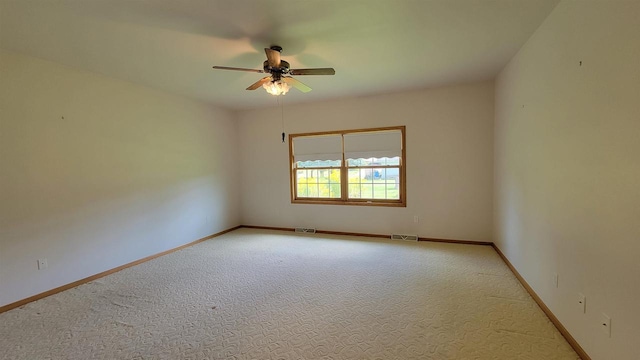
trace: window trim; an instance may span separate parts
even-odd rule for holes
[[[406,195],[407,191],[406,184],[406,126],[397,126],[347,130],[316,132],[308,133],[289,134],[289,160],[290,182],[290,198],[292,204],[315,204],[338,205],[373,206],[398,207],[406,207]],[[348,199],[348,172],[349,168],[346,163],[343,140],[342,159],[340,169],[341,198],[337,199],[325,198],[297,198],[296,180],[295,178],[296,172],[293,149],[293,141],[295,137],[332,135],[341,135],[366,132],[398,130],[401,132],[401,138],[402,146],[399,170],[400,200],[376,199]]]

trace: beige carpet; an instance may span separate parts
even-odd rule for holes
[[[10,311],[0,315],[0,359],[385,359],[579,359],[576,354],[528,295],[491,247],[422,242],[416,243],[354,237],[317,235],[301,236],[291,233],[241,229],[228,234]]]

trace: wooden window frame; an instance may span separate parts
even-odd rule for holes
[[[290,189],[291,203],[296,204],[315,204],[338,205],[373,206],[398,207],[406,207],[406,126],[395,126],[391,127],[384,127],[360,129],[293,134],[289,134],[289,159],[290,181]],[[348,170],[351,168],[365,168],[368,166],[356,167],[349,167],[346,163],[344,148],[344,139],[343,144],[341,166],[332,168],[333,169],[340,169],[341,198],[298,198],[296,184],[296,171],[293,148],[293,140],[297,137],[331,135],[341,135],[368,132],[389,131],[392,130],[400,131],[402,145],[399,169],[399,178],[400,192],[398,200],[380,199],[352,199],[348,198]],[[385,166],[372,166],[372,168],[385,168]],[[388,167],[396,168],[396,165]]]

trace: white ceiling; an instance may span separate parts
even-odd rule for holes
[[[212,65],[254,68],[259,69],[266,57],[263,48],[275,44],[283,47],[282,58],[291,63],[291,68],[334,67],[336,76],[300,76],[296,78],[314,89],[306,95],[293,89],[284,97],[288,103],[352,96],[358,96],[492,79],[524,43],[556,5],[558,0],[222,0],[0,0],[0,47],[212,103],[226,108],[237,109],[275,105],[274,97],[262,90],[246,91],[246,87],[261,78],[263,74],[213,70]]]

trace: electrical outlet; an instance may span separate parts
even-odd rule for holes
[[[601,316],[601,320],[600,322],[602,331],[609,337],[611,337],[611,319],[609,316],[602,312]]]
[[[554,284],[554,285],[557,289],[559,286],[559,275],[556,273],[555,273],[553,278]]]
[[[47,259],[45,258],[41,259],[38,259],[37,262],[38,270],[42,270],[47,268],[48,266]]]
[[[580,293],[578,293],[578,303],[579,309],[583,312],[581,313],[586,313],[586,298],[584,294]]]
[[[418,223],[419,221],[419,217],[418,215],[414,215],[414,223]]]

